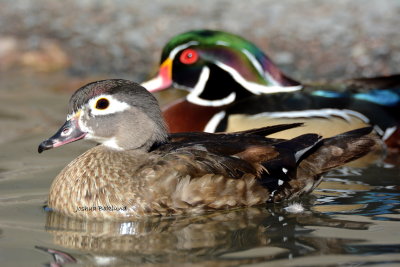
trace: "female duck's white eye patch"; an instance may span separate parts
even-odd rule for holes
[[[126,103],[118,100],[112,96],[110,95],[101,95],[94,98],[89,101],[89,106],[93,115],[106,115],[124,111],[128,109],[129,105]]]

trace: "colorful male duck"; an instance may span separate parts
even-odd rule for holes
[[[88,150],[68,164],[55,179],[51,187],[48,202],[49,208],[69,216],[88,218],[122,218],[189,213],[197,213],[206,211],[256,205],[290,199],[309,192],[319,184],[322,174],[368,153],[376,143],[375,135],[370,134],[371,128],[363,128],[325,139],[316,134],[305,134],[289,140],[270,139],[264,136],[283,130],[298,127],[299,123],[273,126],[229,134],[215,134],[200,132],[168,134],[158,103],[152,94],[136,83],[124,80],[105,80],[88,84],[78,90],[71,96],[67,120],[54,136],[40,144],[39,152],[82,139],[93,140],[101,144]]]
[[[306,132],[316,132],[325,137],[331,136],[367,125],[373,125],[389,146],[400,147],[400,132],[397,127],[400,121],[400,75],[363,79],[355,79],[339,86],[331,85],[308,86],[300,83],[282,73],[276,65],[256,46],[243,38],[226,32],[206,30],[196,30],[175,36],[167,43],[162,52],[158,76],[141,84],[151,92],[163,90],[172,86],[190,91],[186,98],[166,107],[163,113],[171,132],[192,131],[202,131],[213,132],[242,130],[282,123],[306,122],[304,126],[277,133],[273,137],[290,138]]]

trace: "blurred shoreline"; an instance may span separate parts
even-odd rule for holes
[[[135,1],[121,0],[117,1],[79,0],[63,1],[41,0],[34,1],[24,0],[9,1],[0,0],[0,72],[26,70],[42,73],[62,72],[69,76],[84,77],[93,76],[126,78],[141,82],[155,72],[163,45],[174,35],[193,29],[205,28],[229,31],[240,35],[252,41],[262,48],[289,76],[301,80],[316,80],[384,75],[400,72],[400,36],[397,29],[400,24],[400,2],[392,0],[371,0],[367,2],[360,0],[345,0],[333,1],[308,0],[295,1],[249,0],[244,2],[234,1],[216,1],[208,0],[201,2],[178,0]]]

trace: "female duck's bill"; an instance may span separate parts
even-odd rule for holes
[[[77,115],[67,120],[64,124],[53,136],[46,140],[41,143],[38,148],[38,152],[41,153],[45,150],[51,149],[52,148],[61,146],[65,144],[73,142],[84,138],[87,133],[84,132],[80,129],[78,121],[79,115]]]

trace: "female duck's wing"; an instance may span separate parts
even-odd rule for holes
[[[329,171],[361,157],[375,150],[376,146],[381,143],[379,138],[372,130],[371,126],[351,131],[329,138],[324,139],[311,149],[301,156],[299,160],[295,178],[284,182],[272,195],[269,201],[274,202],[278,202],[287,199],[293,198],[303,194],[311,192],[321,181],[321,175]]]

